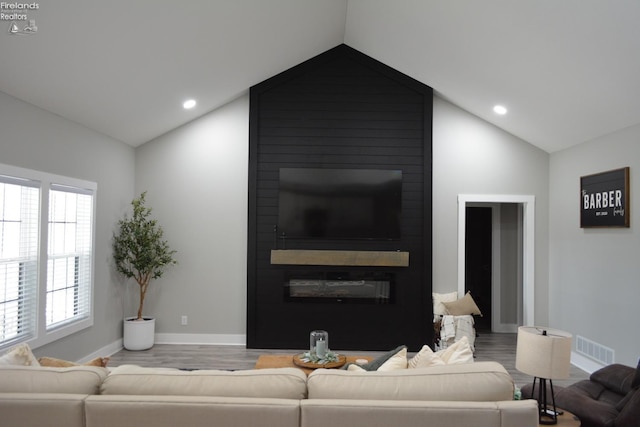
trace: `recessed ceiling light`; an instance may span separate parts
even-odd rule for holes
[[[493,110],[496,114],[503,115],[507,113],[507,109],[503,106],[501,105],[497,105],[493,107]]]
[[[193,99],[189,99],[183,103],[183,107],[186,109],[191,109],[196,106],[196,101]]]

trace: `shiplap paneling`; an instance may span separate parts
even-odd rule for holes
[[[386,349],[403,344],[416,349],[432,338],[431,265],[431,170],[432,89],[346,46],[342,45],[251,88],[249,189],[247,346],[251,348],[303,348],[308,345],[308,333],[314,329],[324,329],[330,332],[330,346],[348,349]],[[400,169],[403,173],[401,239],[396,241],[372,240],[343,240],[279,239],[274,230],[278,217],[278,186],[279,168],[293,168]],[[394,303],[385,305],[328,302],[310,303],[285,301],[284,286],[286,277],[310,271],[337,272],[391,272],[394,276]],[[343,250],[350,251],[406,251],[410,253],[410,266],[401,268],[271,265],[270,254],[273,249]]]

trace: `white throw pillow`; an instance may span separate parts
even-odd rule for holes
[[[434,353],[428,345],[423,345],[422,349],[413,357],[408,361],[408,368],[412,369],[429,367],[434,366],[441,365],[445,365],[445,363],[438,354]]]
[[[458,300],[458,292],[442,293],[432,293],[433,303],[433,308],[434,316],[448,314],[446,308],[443,304],[443,302],[452,302]]]
[[[387,360],[376,370],[380,371],[390,371],[403,369],[407,369],[407,349],[408,348],[404,347],[394,355]]]
[[[460,340],[454,343],[445,349],[437,352],[443,361],[447,364],[456,364],[473,363],[473,353],[467,337],[463,336]]]
[[[359,366],[355,364],[349,364],[347,368],[347,371],[356,372],[367,372],[366,370]]]
[[[429,346],[425,345],[422,348],[415,356],[408,361],[408,367],[411,369],[428,367],[442,365],[456,364],[473,363],[473,353],[467,337],[465,336],[445,349],[433,352]]]
[[[9,366],[13,365],[28,366],[40,366],[39,362],[33,354],[28,344],[24,343],[15,346],[9,349],[4,355],[0,357],[0,366]]]

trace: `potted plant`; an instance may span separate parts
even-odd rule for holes
[[[152,347],[154,343],[155,325],[155,318],[143,317],[144,301],[149,285],[153,279],[161,278],[167,266],[177,264],[174,258],[175,250],[170,249],[167,241],[163,239],[163,231],[155,219],[151,218],[151,209],[145,206],[146,191],[139,196],[132,201],[133,213],[131,217],[126,216],[118,222],[118,230],[113,237],[113,250],[116,269],[127,279],[133,278],[139,286],[139,305],[136,317],[125,318],[123,339],[125,348],[129,350],[144,350]]]

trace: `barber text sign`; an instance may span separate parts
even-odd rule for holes
[[[580,209],[581,215],[581,227],[629,227],[629,167],[581,177]]]

